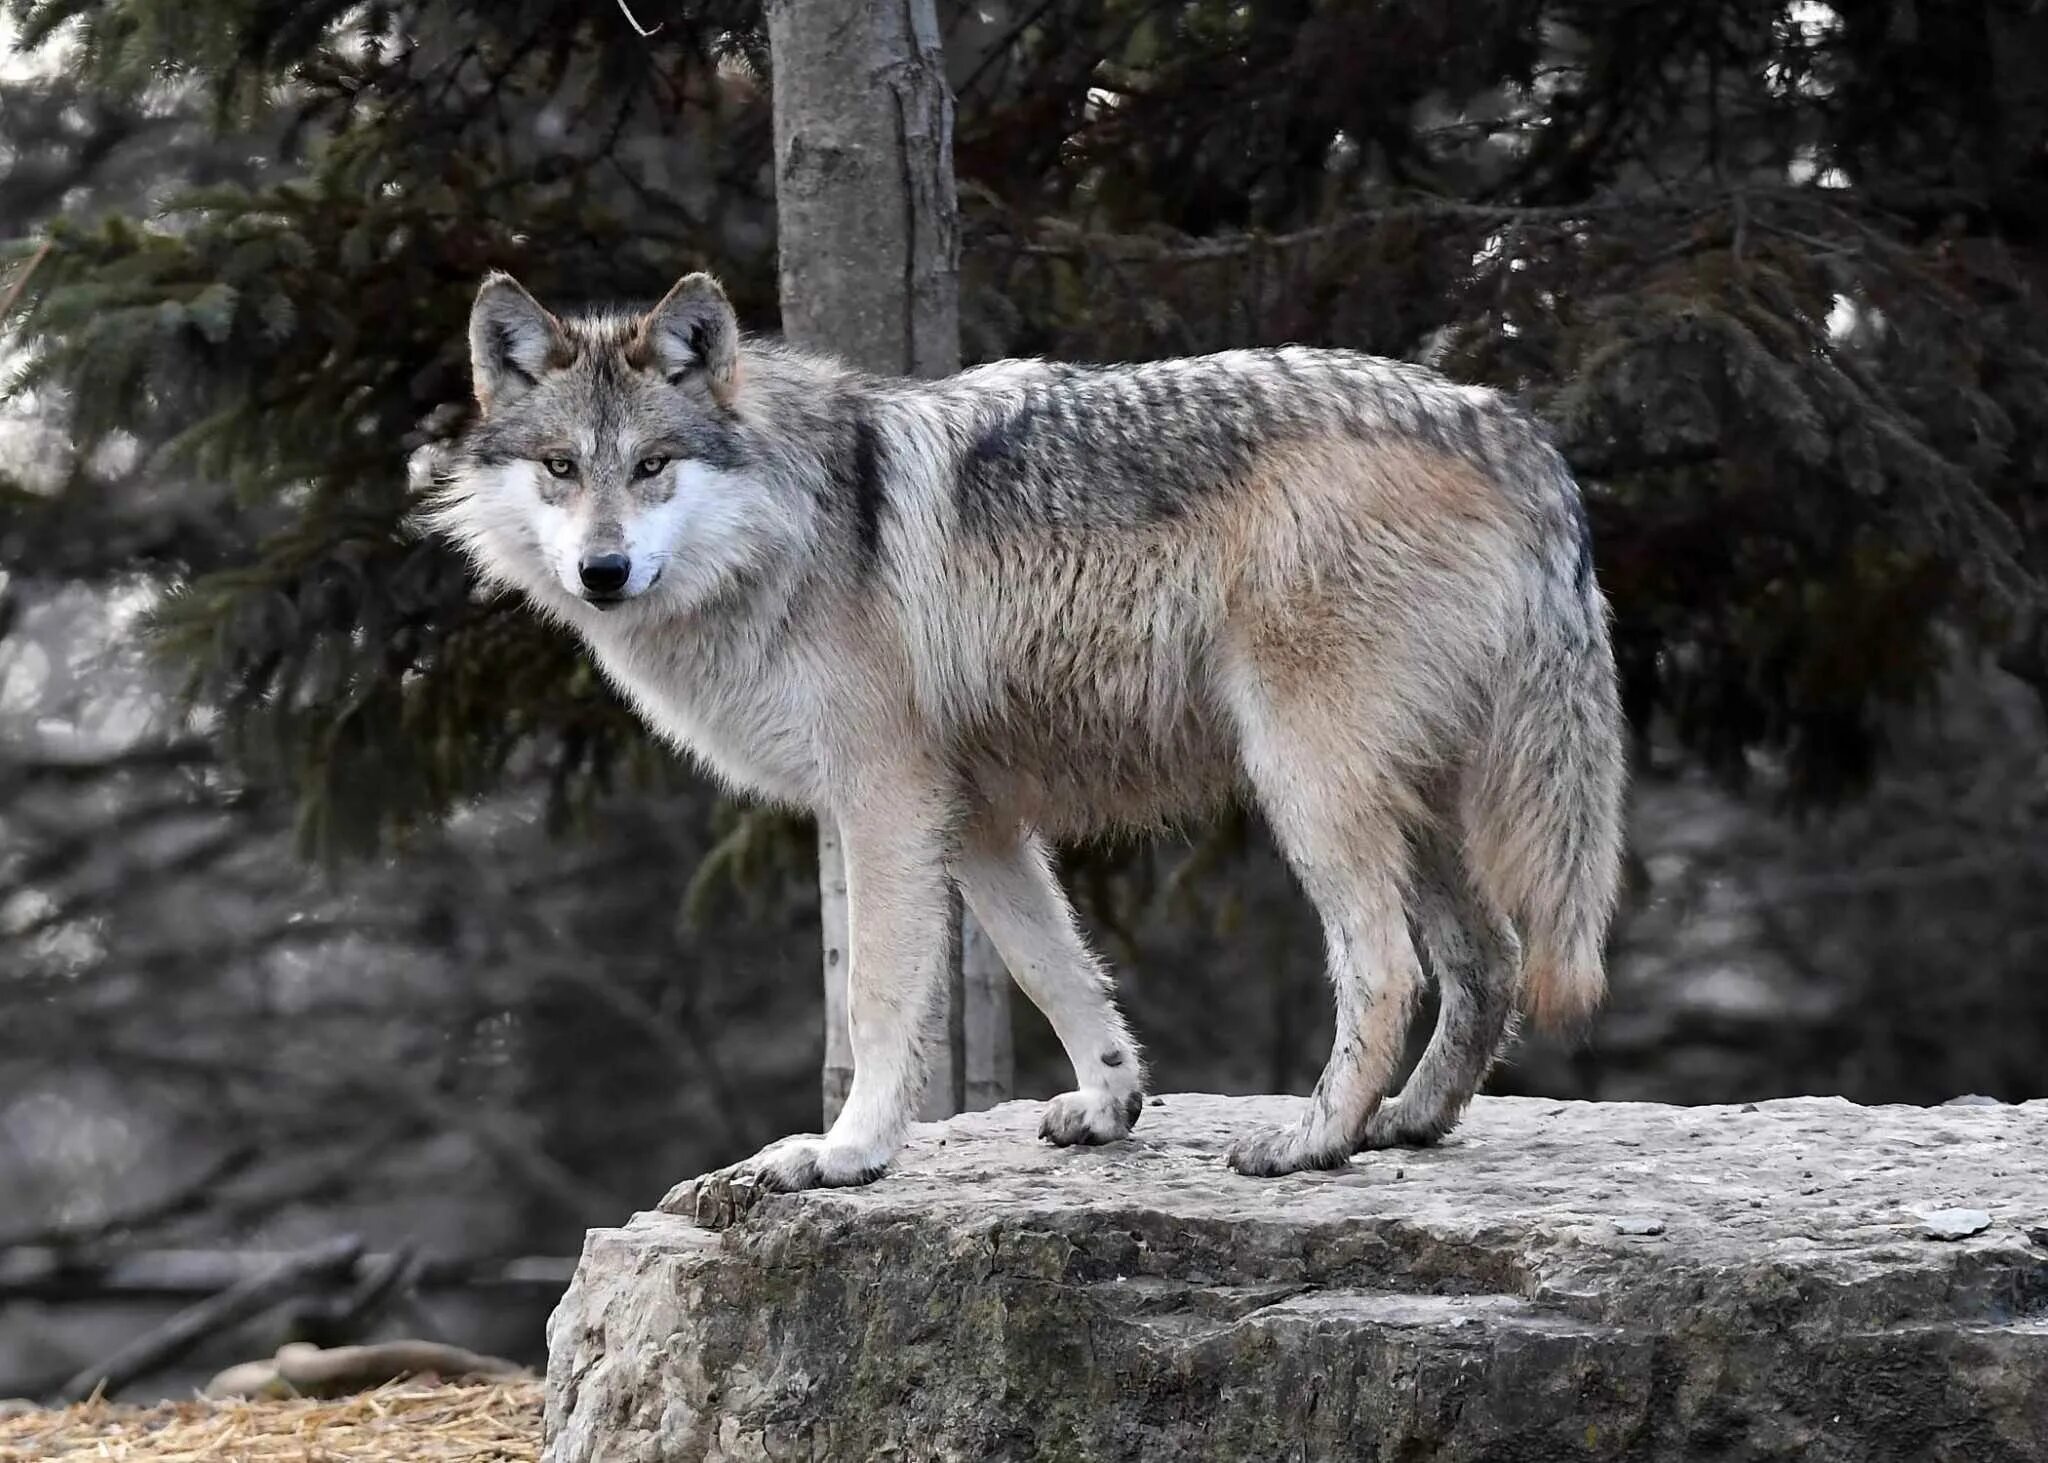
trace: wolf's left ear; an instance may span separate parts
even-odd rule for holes
[[[632,348],[636,364],[652,366],[674,385],[689,372],[701,368],[714,400],[722,407],[731,407],[738,387],[738,329],[735,314],[720,284],[707,273],[694,273],[682,278],[640,323]]]
[[[493,272],[483,283],[473,305],[469,330],[474,392],[480,407],[486,412],[533,387],[547,368],[567,364],[572,353],[560,322],[507,273]]]

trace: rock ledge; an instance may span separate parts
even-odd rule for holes
[[[1915,1109],[1806,1098],[1716,1109],[1485,1098],[1438,1150],[1371,1154],[1334,1173],[1255,1181],[1228,1172],[1220,1158],[1235,1133],[1292,1116],[1295,1098],[1157,1098],[1126,1145],[1058,1151],[1035,1141],[1039,1104],[1021,1102],[920,1129],[894,1174],[869,1189],[769,1197],[723,1232],[657,1213],[590,1235],[574,1282],[551,1321],[546,1413],[550,1463],[677,1463],[698,1459],[1445,1460],[1665,1459],[2048,1460],[2048,1103]],[[1954,1240],[1925,1216],[1979,1210],[1990,1225]]]

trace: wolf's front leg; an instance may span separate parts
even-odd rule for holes
[[[879,1178],[903,1142],[924,1082],[923,1037],[945,971],[950,910],[943,799],[922,788],[870,799],[839,817],[848,875],[849,941],[848,1006],[855,1072],[845,1105],[824,1137],[804,1135],[773,1143],[753,1157],[673,1190],[661,1207],[716,1223],[737,1214],[759,1193],[865,1184]]]

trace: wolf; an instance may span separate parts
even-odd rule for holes
[[[934,381],[881,378],[741,332],[720,284],[701,272],[681,279],[653,309],[554,314],[503,273],[481,285],[468,329],[478,416],[447,459],[427,514],[479,570],[573,632],[652,728],[737,790],[837,821],[848,866],[852,1088],[829,1133],[784,1139],[714,1177],[753,1193],[866,1183],[881,1175],[902,1143],[923,1082],[923,1034],[943,976],[955,886],[1071,1059],[1076,1087],[1045,1106],[1041,1135],[1056,1145],[1109,1143],[1129,1135],[1143,1108],[1144,1063],[1053,869],[1059,841],[1162,826],[1248,796],[1321,917],[1336,1008],[1335,1048],[1297,1122],[1239,1136],[1226,1162],[1255,1177],[1337,1167],[1364,1149],[1433,1142],[1452,1128],[1523,1012],[1554,1028],[1583,1022],[1598,1004],[1620,856],[1625,751],[1608,622],[1578,485],[1540,427],[1491,391],[1359,352],[1286,347],[1117,366],[1007,360]],[[1426,971],[1441,989],[1437,1025],[1399,1096],[1388,1096]]]

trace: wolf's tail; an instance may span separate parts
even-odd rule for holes
[[[1464,781],[1462,819],[1467,856],[1480,886],[1515,922],[1523,941],[1522,1006],[1539,1024],[1551,1029],[1573,1028],[1594,1013],[1605,991],[1603,944],[1619,891],[1626,750],[1605,601],[1593,579],[1586,526],[1579,496],[1561,460],[1553,458],[1560,496],[1551,500],[1557,529],[1544,563],[1533,571],[1519,645],[1512,646],[1495,689],[1477,754]]]

